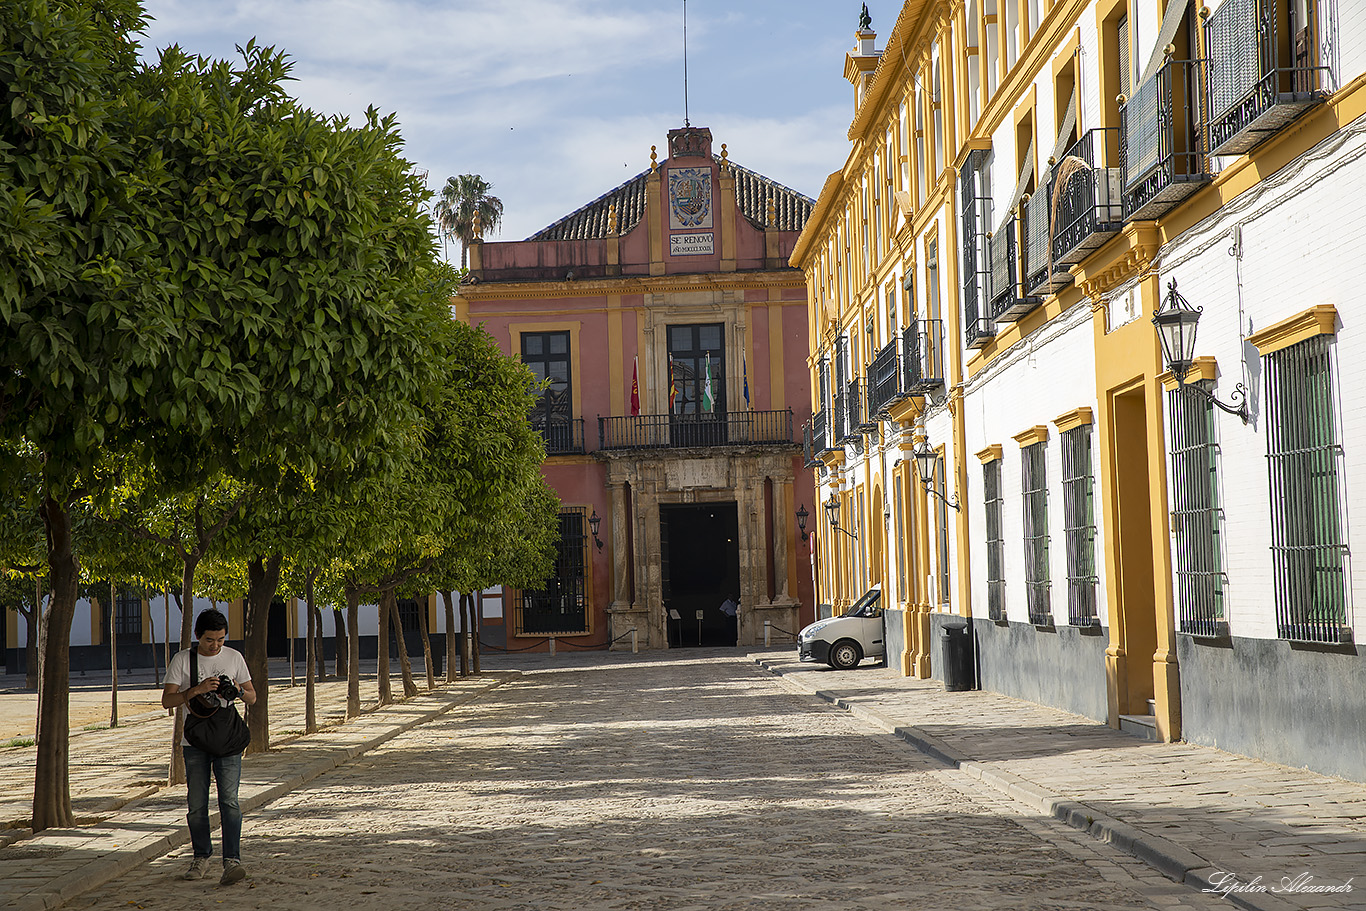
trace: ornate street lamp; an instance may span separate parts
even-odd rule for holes
[[[939,498],[948,506],[956,511],[960,509],[960,505],[957,501],[956,496],[952,499],[946,497],[933,487],[935,471],[940,461],[938,453],[929,448],[926,441],[922,440],[912,454],[915,462],[918,476],[926,493]]]
[[[602,549],[604,545],[598,536],[601,518],[597,515],[595,507],[588,520],[592,536],[598,550]]]
[[[801,534],[801,538],[804,543],[808,541],[809,535],[806,530],[808,516],[808,512],[803,504],[796,513],[799,530]]]
[[[1231,398],[1236,405],[1222,403],[1210,391],[1198,384],[1186,385],[1184,378],[1194,361],[1196,334],[1202,309],[1192,307],[1177,290],[1177,283],[1174,278],[1169,284],[1169,291],[1165,302],[1152,319],[1161,343],[1165,363],[1177,380],[1179,387],[1194,390],[1222,410],[1238,417],[1246,424],[1250,418],[1246,397],[1247,390],[1242,383],[1237,384]]]
[[[857,540],[857,535],[849,530],[842,528],[839,524],[839,517],[840,505],[834,494],[832,493],[829,500],[824,503],[829,523],[834,530],[842,532],[853,539]]]

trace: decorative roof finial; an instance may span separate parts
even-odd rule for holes
[[[473,214],[471,228],[472,226],[472,236],[476,239],[482,239],[482,225],[479,211],[476,209]]]
[[[865,2],[862,6],[859,22],[859,31],[866,31],[871,29],[871,17]]]
[[[726,173],[729,169],[728,152],[726,143],[722,143],[720,156],[721,160],[721,172]]]
[[[650,158],[651,160],[650,170],[653,171],[657,169],[657,146],[652,145]]]
[[[615,236],[618,231],[618,217],[616,203],[609,204],[608,217],[608,232],[609,236]]]
[[[775,199],[771,195],[766,201],[766,225],[769,227],[776,227],[777,217]]]

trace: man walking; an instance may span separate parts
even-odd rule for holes
[[[247,877],[240,858],[240,839],[242,819],[238,798],[242,752],[217,756],[196,747],[183,738],[181,742],[188,787],[188,821],[194,853],[192,864],[183,877],[189,881],[205,877],[213,851],[208,810],[210,773],[216,782],[222,834],[223,872],[219,885],[233,884]],[[162,700],[164,708],[188,707],[193,699],[228,712],[231,700],[239,696],[246,705],[254,704],[256,697],[245,661],[240,652],[225,645],[228,625],[226,616],[215,608],[199,613],[195,625],[196,644],[177,653],[168,664]],[[191,657],[193,653],[197,667],[197,682],[192,680]]]

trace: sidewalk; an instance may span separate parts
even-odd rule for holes
[[[118,729],[73,733],[70,756],[71,791],[79,828],[52,830],[27,838],[28,830],[14,828],[15,823],[28,818],[32,794],[33,747],[0,749],[0,907],[22,911],[53,908],[187,842],[183,785],[164,787],[171,725],[163,709],[125,720]],[[344,723],[345,681],[327,680],[318,685],[318,723],[325,733],[302,737],[304,686],[289,688],[287,670],[283,681],[271,680],[271,751],[246,758],[238,797],[245,814],[391,739],[397,735],[518,676],[515,670],[486,671],[481,677],[460,678],[401,703],[374,710],[374,679],[362,680],[362,706],[370,711]],[[402,696],[402,680],[394,673],[395,696]],[[217,812],[211,801],[213,826],[217,827]],[[0,706],[20,704],[7,697]],[[104,692],[106,722],[108,693]]]
[[[1233,905],[1260,911],[1303,909],[1366,909],[1366,786],[1188,744],[1147,742],[1076,715],[988,692],[946,692],[938,681],[905,678],[885,668],[866,665],[845,672],[770,651],[750,655],[756,663],[781,677],[793,689],[825,699],[1013,797],[1141,859],[1173,879],[1197,889],[1219,889]],[[1311,891],[1318,887],[1336,887],[1338,892]]]

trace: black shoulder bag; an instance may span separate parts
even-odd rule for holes
[[[184,727],[184,738],[193,746],[213,756],[220,757],[242,752],[249,745],[251,737],[249,727],[239,714],[233,702],[223,706],[205,704],[211,701],[195,697],[187,702],[188,711]],[[192,646],[190,659],[191,677],[191,688],[198,683],[197,647]]]

